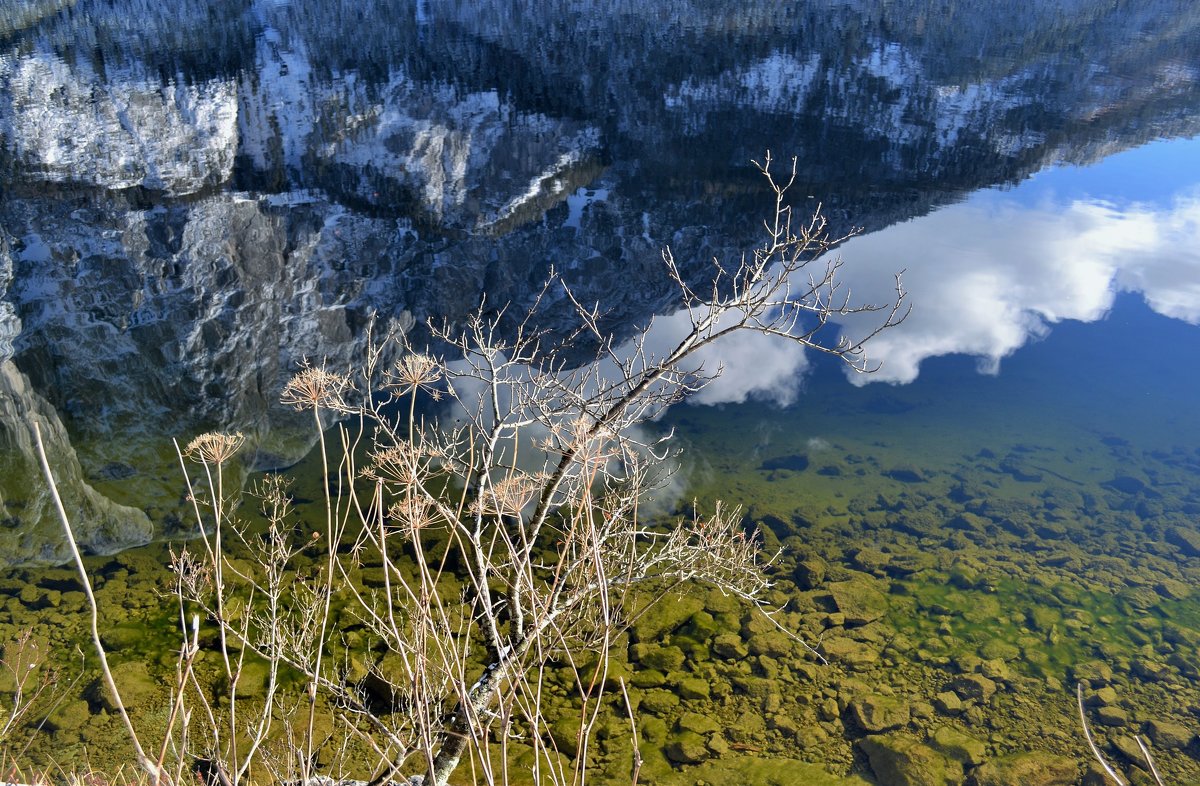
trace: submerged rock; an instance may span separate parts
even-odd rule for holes
[[[1178,749],[1187,747],[1196,737],[1196,733],[1188,727],[1178,723],[1156,719],[1147,722],[1145,732],[1156,747],[1167,749]]]
[[[878,583],[865,578],[830,583],[827,588],[838,611],[845,615],[845,623],[852,626],[863,625],[883,617],[888,608],[887,597],[877,588]]]
[[[870,695],[851,702],[848,709],[850,717],[865,731],[875,733],[897,728],[905,725],[910,721],[911,712],[909,703],[897,697]]]
[[[868,736],[857,743],[868,758],[872,769],[880,786],[957,786],[962,783],[963,769],[961,764],[908,734],[892,733],[884,735]]]
[[[946,755],[968,766],[978,765],[984,760],[986,752],[986,746],[984,742],[968,734],[950,726],[940,726],[934,732],[930,740],[932,746]]]
[[[974,786],[1012,786],[1016,784],[1023,786],[1072,786],[1076,783],[1080,767],[1074,760],[1044,752],[1028,752],[1006,756],[986,762],[974,771],[970,783]]]
[[[1172,527],[1167,530],[1165,534],[1167,542],[1177,546],[1185,556],[1194,557],[1200,556],[1200,532],[1182,527]]]

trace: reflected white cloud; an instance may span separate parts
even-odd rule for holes
[[[1064,320],[1095,321],[1106,316],[1118,292],[1136,292],[1162,315],[1200,325],[1200,190],[1193,190],[1163,205],[1139,203],[1123,206],[1092,200],[1027,205],[1004,193],[988,192],[937,212],[846,243],[838,252],[847,260],[842,272],[855,302],[887,303],[893,296],[893,274],[902,268],[913,311],[903,324],[874,338],[868,346],[869,357],[882,366],[872,375],[847,373],[854,384],[882,381],[899,384],[915,381],[924,359],[959,353],[977,358],[982,373],[997,373],[1002,360],[1020,347],[1047,334],[1053,324]],[[697,404],[740,403],[752,398],[786,405],[796,398],[808,361],[801,346],[748,331],[704,350],[706,369],[723,368],[721,376],[688,401]],[[685,313],[656,318],[650,336],[650,347],[663,350],[684,334],[688,325]],[[852,337],[863,335],[876,325],[880,315],[862,314],[849,319],[842,329]]]
[[[892,271],[906,267],[904,279],[914,308],[906,323],[872,340],[868,354],[883,365],[876,375],[851,377],[857,385],[876,380],[903,384],[917,378],[920,363],[929,357],[957,353],[978,357],[982,371],[997,371],[1001,360],[1029,341],[1045,334],[1051,324],[1065,319],[1091,321],[1104,317],[1118,291],[1140,292],[1153,309],[1167,316],[1200,324],[1200,193],[1184,194],[1164,208],[1136,204],[1120,209],[1108,203],[1076,200],[1064,207],[1047,204],[1031,207],[992,193],[850,242],[839,251],[847,261],[845,271],[856,300],[887,301]],[[846,333],[861,335],[870,325],[868,315],[845,324]]]
[[[793,342],[751,331],[740,331],[699,350],[688,364],[693,367],[702,364],[705,371],[711,373],[720,370],[720,374],[697,393],[688,399],[689,403],[704,404],[742,403],[751,398],[768,401],[785,407],[798,396],[800,379],[809,364],[802,348]],[[655,318],[647,337],[647,350],[661,357],[674,348],[690,329],[687,312],[678,312],[672,315]]]

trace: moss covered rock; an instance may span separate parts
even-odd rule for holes
[[[984,742],[958,729],[948,726],[941,726],[935,730],[930,739],[930,743],[934,748],[948,756],[968,766],[976,766],[984,760],[986,752],[986,747]]]
[[[1070,786],[1076,783],[1079,772],[1079,764],[1075,761],[1064,757],[1042,752],[1029,752],[1011,755],[988,761],[976,769],[970,782],[975,786],[1010,786],[1017,783],[1023,786]]]
[[[654,669],[668,673],[679,670],[686,658],[684,653],[679,647],[673,646],[664,647],[651,644],[637,644],[630,648],[630,657],[644,668]]]
[[[910,707],[908,702],[896,697],[869,695],[852,701],[848,708],[849,717],[865,731],[873,733],[885,731],[906,725],[910,719]]]
[[[661,641],[663,637],[681,627],[697,612],[703,609],[704,603],[700,598],[692,595],[670,596],[652,605],[637,617],[631,628],[632,639],[637,642],[656,643]]]
[[[859,746],[867,756],[872,770],[880,786],[957,786],[962,783],[963,769],[961,764],[910,735],[898,732],[888,734],[868,736],[859,742]]]
[[[661,786],[693,786],[699,782],[743,786],[869,786],[867,781],[857,776],[841,776],[832,774],[820,765],[786,758],[760,758],[748,755],[732,755],[711,759],[698,766],[651,781],[641,780]]]
[[[706,740],[698,734],[688,731],[684,731],[677,734],[671,742],[666,746],[665,751],[667,758],[674,762],[682,764],[696,764],[706,760],[711,756]]]
[[[888,608],[887,598],[880,589],[880,583],[863,578],[830,583],[827,587],[837,611],[845,615],[846,625],[863,625],[883,617]]]

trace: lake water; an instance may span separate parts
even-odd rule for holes
[[[1200,729],[1200,524],[1200,11],[1183,2],[960,3],[934,11],[915,3],[493,2],[282,0],[20,0],[0,12],[0,561],[11,564],[0,619],[10,630],[33,624],[55,647],[71,640],[72,623],[44,598],[66,579],[40,568],[66,555],[37,476],[26,424],[41,423],[87,550],[105,555],[188,530],[171,439],[215,427],[245,431],[252,449],[246,472],[296,465],[313,445],[305,420],[278,404],[280,388],[305,357],[346,365],[363,354],[368,317],[418,335],[426,318],[460,317],[487,300],[528,304],[552,264],[588,298],[609,304],[615,332],[652,319],[669,328],[672,298],[656,264],[665,245],[698,277],[708,258],[749,247],[769,201],[749,161],[768,151],[798,158],[797,208],[823,207],[835,234],[862,229],[839,248],[848,287],[858,301],[885,301],[901,269],[913,314],[868,346],[878,372],[854,377],[830,360],[758,339],[724,350],[725,374],[699,396],[664,415],[682,449],[673,501],[729,499],[780,548],[776,599],[835,663],[815,677],[760,649],[735,666],[714,657],[699,670],[740,688],[652,713],[647,749],[666,750],[683,708],[754,727],[738,744],[747,783],[770,761],[801,759],[840,774],[886,775],[864,738],[880,731],[861,711],[863,696],[881,693],[906,707],[900,732],[949,756],[948,734],[968,735],[979,747],[946,775],[961,780],[980,762],[1032,750],[1086,762],[1073,704],[1077,679],[1118,694],[1094,703],[1104,747],[1124,767],[1131,734],[1148,735],[1161,767],[1176,784],[1200,780],[1200,743],[1163,729]],[[887,614],[861,625],[845,624],[828,584],[864,581],[887,597]],[[114,604],[153,575],[157,545],[107,571]],[[61,752],[102,737],[102,724],[83,720],[55,731]],[[964,678],[987,680],[987,697],[954,705]],[[153,619],[154,603],[134,600],[129,620]],[[682,764],[657,755],[660,780]]]

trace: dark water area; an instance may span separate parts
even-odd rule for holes
[[[551,264],[587,299],[611,305],[606,327],[622,338],[653,320],[652,337],[671,338],[680,318],[658,255],[669,244],[690,278],[752,246],[769,200],[750,159],[797,156],[796,209],[822,207],[834,234],[861,231],[839,247],[848,289],[861,301],[885,302],[901,269],[914,312],[868,347],[880,370],[852,380],[835,361],[758,338],[715,351],[723,378],[658,422],[677,431],[680,469],[661,507],[738,503],[780,556],[772,570],[787,625],[830,657],[825,668],[746,621],[735,643],[700,622],[738,617],[720,598],[680,604],[660,627],[712,693],[679,701],[668,679],[639,683],[649,775],[773,784],[781,766],[883,782],[905,744],[937,762],[939,782],[1006,782],[1008,756],[1035,751],[1043,774],[1073,760],[1076,782],[1087,758],[1073,706],[1075,682],[1084,680],[1106,753],[1128,765],[1133,734],[1147,735],[1172,783],[1200,782],[1200,595],[1200,327],[1200,13],[1189,2],[968,2],[934,10],[921,3],[444,2],[17,0],[0,8],[0,564],[0,627],[33,630],[53,649],[70,652],[82,629],[69,610],[82,600],[59,565],[67,555],[36,466],[28,424],[39,422],[115,626],[111,639],[129,673],[174,645],[163,541],[193,534],[173,445],[213,427],[247,434],[242,480],[289,467],[304,498],[317,499],[311,429],[278,395],[304,358],[346,367],[363,357],[369,323],[422,339],[426,319],[461,319],[481,302],[531,304]],[[33,750],[73,756],[119,737],[89,676],[37,737]],[[679,727],[686,712],[715,718],[728,734]],[[860,336],[870,325],[850,319],[839,329]],[[681,753],[684,732],[709,741]],[[545,327],[566,332],[565,309]]]

